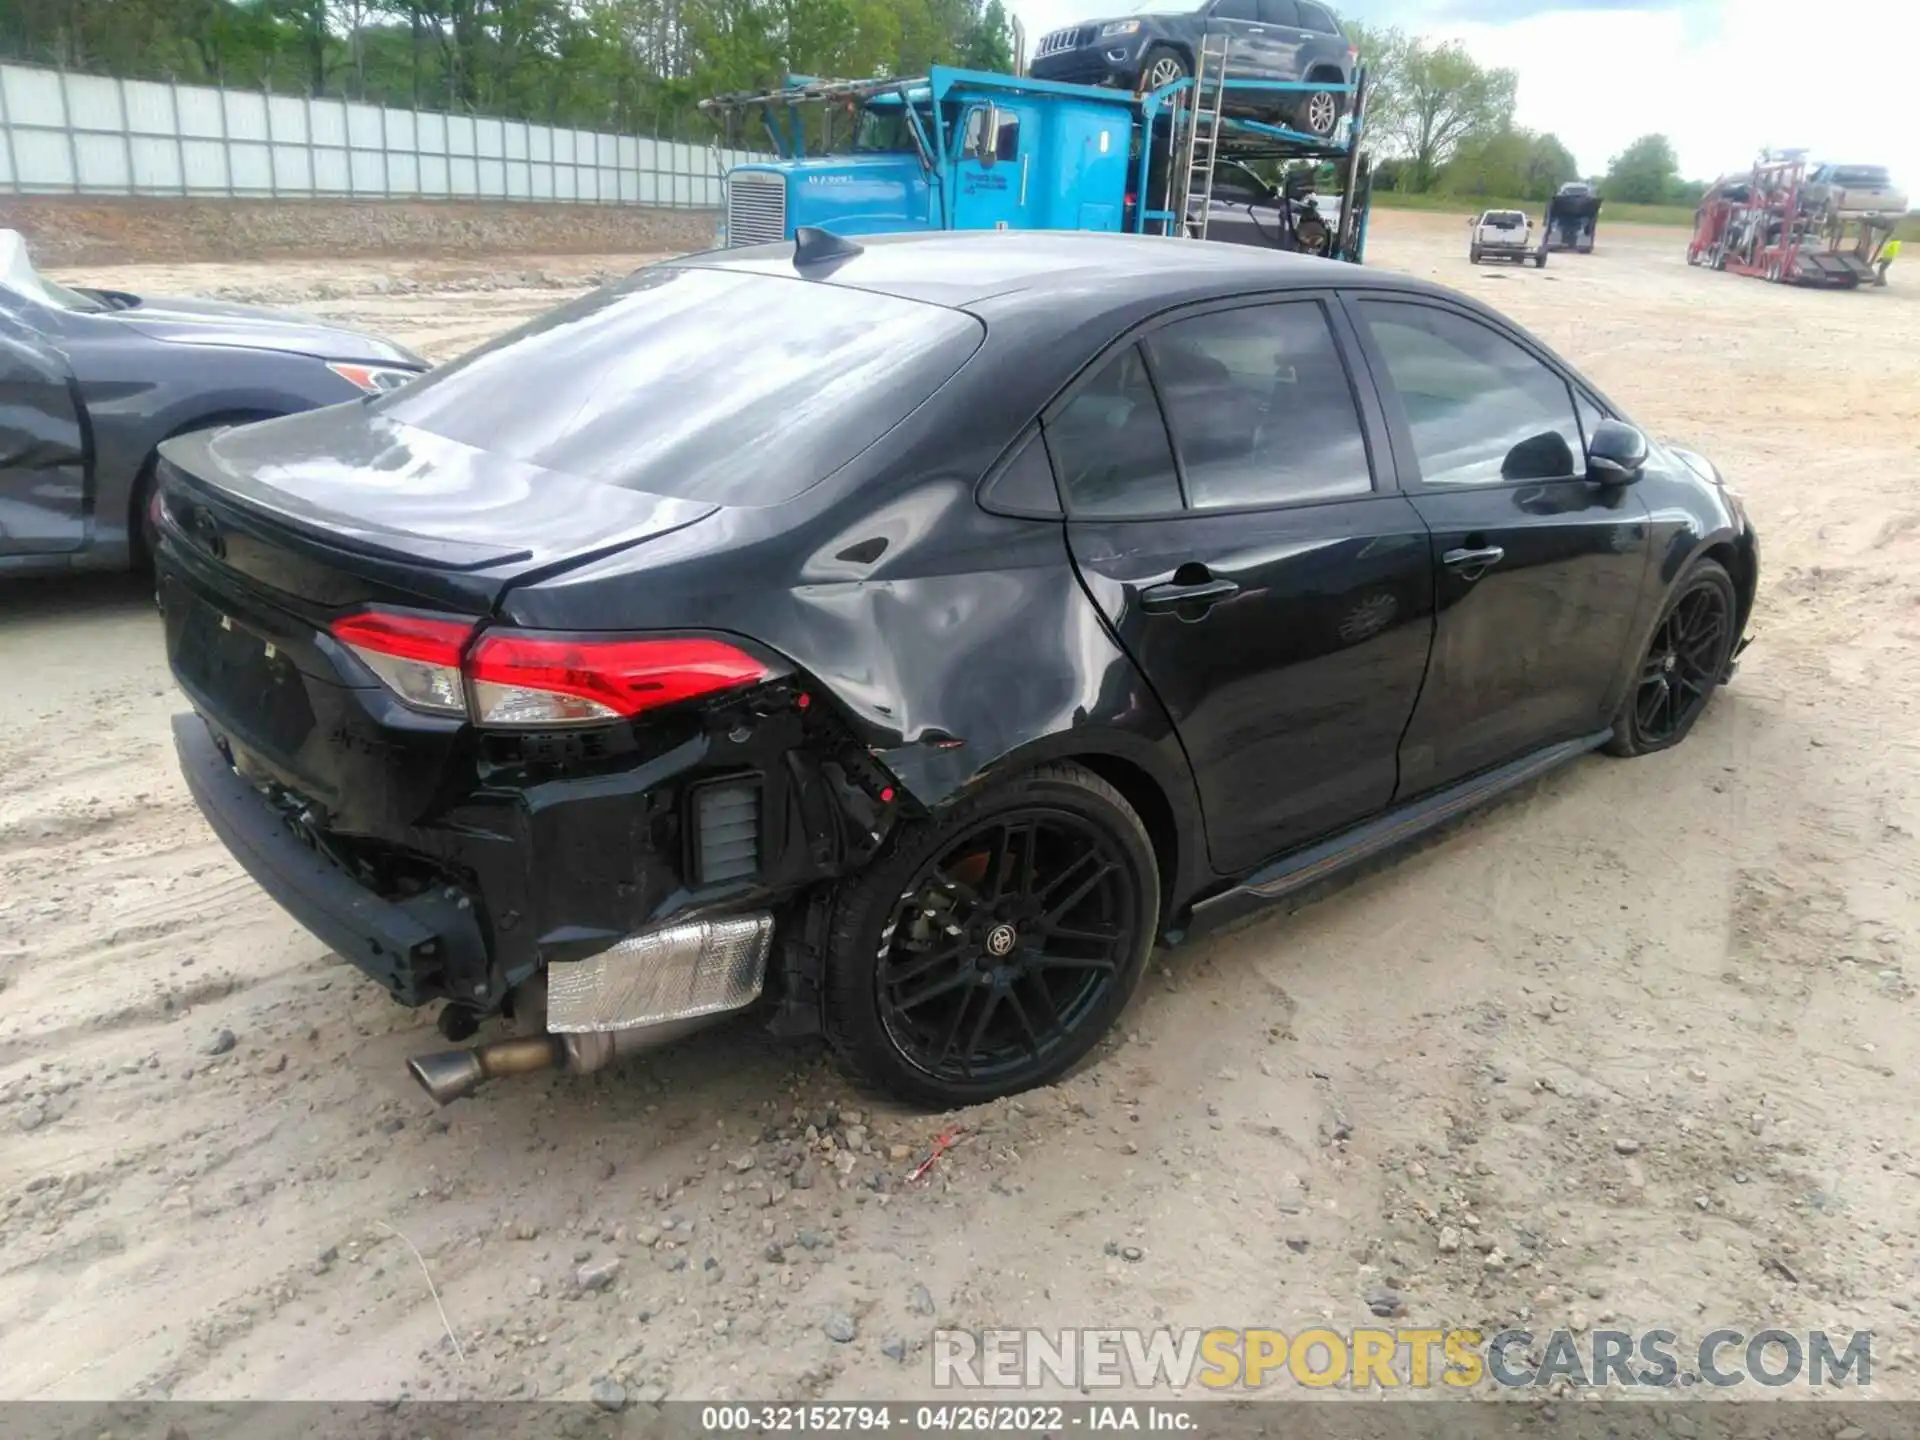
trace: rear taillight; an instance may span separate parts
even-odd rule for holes
[[[505,630],[487,631],[474,643],[475,622],[396,611],[370,609],[334,621],[329,630],[409,707],[434,714],[467,715],[484,726],[518,727],[592,724],[631,718],[649,710],[754,684],[771,674],[764,663],[727,642],[709,637],[597,637]]]
[[[462,681],[461,656],[474,628],[473,622],[387,611],[366,611],[338,619],[329,626],[331,632],[409,706],[434,714],[466,714],[466,700]]]
[[[672,637],[614,640],[506,631],[486,634],[468,658],[475,721],[486,726],[539,726],[593,723],[631,717],[652,709],[757,683],[769,674],[764,664],[723,641],[701,637]]]

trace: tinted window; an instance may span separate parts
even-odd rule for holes
[[[1302,13],[1306,7],[1302,6],[1297,7],[1294,0],[1258,0],[1258,18],[1265,24],[1281,26],[1297,27],[1303,23]]]
[[[1022,446],[1015,456],[988,481],[982,492],[981,499],[993,509],[1029,515],[1058,515],[1060,508],[1054,476],[1046,450],[1036,431]]]
[[[1183,469],[1189,502],[1195,508],[1220,508],[1367,494],[1372,486],[1357,407],[1321,305],[1305,301],[1209,313],[1158,329],[1145,341]]]
[[[1405,411],[1424,484],[1439,486],[1495,484],[1505,481],[1567,477],[1582,470],[1578,458],[1584,451],[1569,389],[1563,380],[1517,344],[1487,326],[1452,312],[1419,305],[1364,300],[1360,306]]]
[[[1830,177],[1831,181],[1841,186],[1882,187],[1889,185],[1889,173],[1884,167],[1872,166],[1844,166],[1835,168]]]
[[[1341,34],[1339,27],[1332,14],[1319,5],[1308,3],[1303,0],[1299,6],[1300,22],[1305,28],[1327,34]]]
[[[1111,358],[1069,401],[1046,431],[1047,446],[1070,509],[1079,515],[1116,515],[1176,512],[1182,504],[1167,431],[1139,349],[1131,345]]]
[[[1218,0],[1210,12],[1213,18],[1222,20],[1253,21],[1258,18],[1257,0]]]
[[[658,265],[557,309],[376,403],[376,409],[397,420],[530,465],[675,497],[747,506],[779,503],[810,487],[886,433],[950,378],[980,345],[979,322],[954,310],[844,287],[717,269]]]

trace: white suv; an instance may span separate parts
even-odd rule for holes
[[[1534,245],[1529,217],[1519,210],[1489,210],[1471,221],[1470,262],[1477,264],[1487,259],[1515,260],[1524,263],[1531,260],[1542,269],[1546,262],[1546,247]]]

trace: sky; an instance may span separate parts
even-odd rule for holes
[[[1795,0],[1333,0],[1344,18],[1395,25],[1428,39],[1459,39],[1482,64],[1515,68],[1519,77],[1517,124],[1559,135],[1587,174],[1604,173],[1609,159],[1638,135],[1661,131],[1675,144],[1684,177],[1702,179],[1747,168],[1761,148],[1807,147],[1815,159],[1888,165],[1910,195],[1920,196],[1920,124],[1913,100],[1920,85],[1920,4],[1896,0],[1860,7]],[[1125,12],[1131,0],[1010,0],[1033,42],[1044,32],[1069,22]]]

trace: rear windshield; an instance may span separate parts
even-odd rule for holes
[[[1524,216],[1513,212],[1491,212],[1485,218],[1485,223],[1497,229],[1509,229],[1521,227],[1525,222]]]
[[[1834,183],[1844,186],[1880,187],[1889,184],[1889,172],[1882,166],[1842,166],[1834,170]]]
[[[779,504],[817,483],[894,427],[952,376],[982,343],[983,327],[970,316],[941,307],[824,283],[697,267],[657,266],[638,271],[617,286],[576,300],[373,403],[382,414],[452,440],[540,467],[677,498],[741,506]]]

